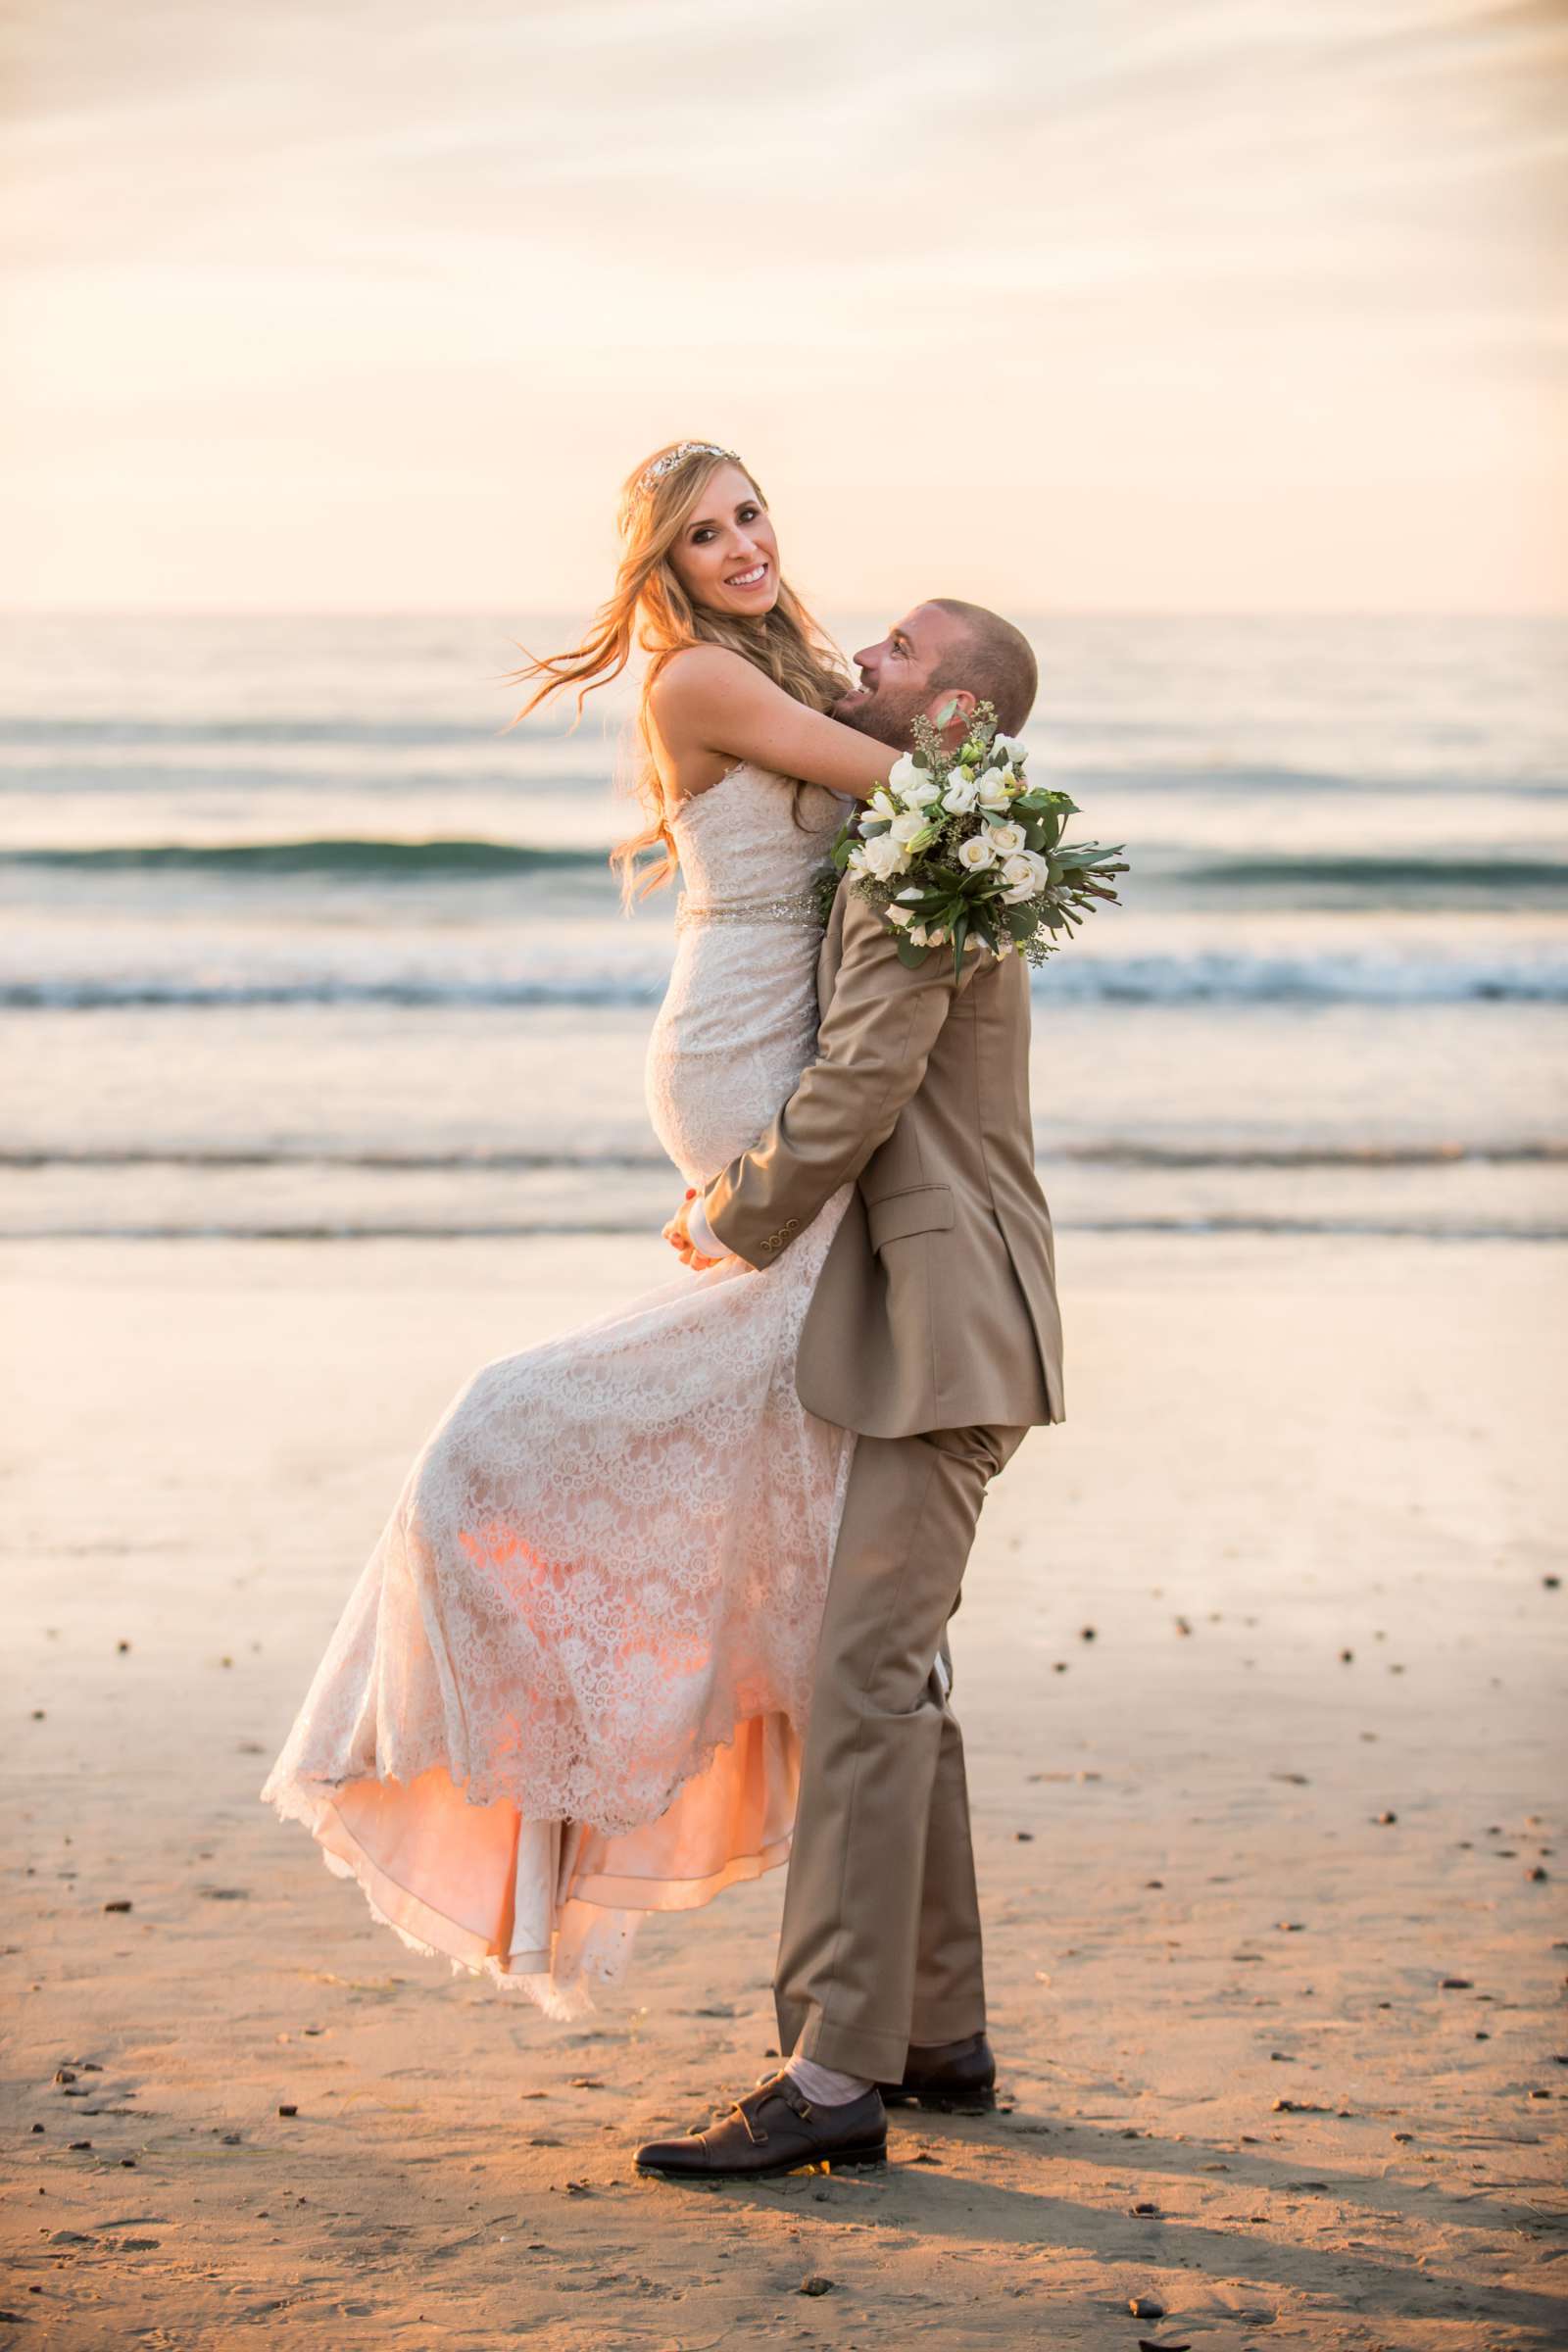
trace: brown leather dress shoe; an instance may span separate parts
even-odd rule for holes
[[[919,2103],[925,2110],[979,2112],[995,2109],[996,2063],[984,2031],[957,2042],[930,2047],[909,2046],[902,2082],[877,2085],[886,2106]]]
[[[886,2160],[886,2116],[875,2087],[848,2103],[825,2106],[809,2103],[787,2073],[764,2081],[710,2129],[673,2140],[650,2142],[637,2151],[636,2168],[679,2181],[774,2176],[813,2167],[857,2167],[880,2164]]]

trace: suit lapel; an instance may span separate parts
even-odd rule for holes
[[[816,974],[817,993],[819,1008],[826,1008],[843,956],[843,932],[848,900],[848,879],[840,884],[832,906],[819,953]]]

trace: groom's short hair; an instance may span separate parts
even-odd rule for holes
[[[930,681],[932,688],[962,687],[995,706],[1000,730],[1015,735],[1027,720],[1038,693],[1038,666],[1029,642],[1017,628],[994,612],[955,598],[932,599],[933,606],[959,623],[967,642],[949,656],[939,674]]]

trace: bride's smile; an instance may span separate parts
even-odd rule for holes
[[[772,611],[779,594],[778,546],[772,522],[752,482],[737,465],[724,465],[713,470],[699,506],[670,551],[671,569],[694,604],[716,612],[757,618]]]

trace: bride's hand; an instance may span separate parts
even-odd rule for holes
[[[685,1200],[673,1217],[662,1228],[662,1236],[672,1247],[685,1264],[697,1271],[705,1271],[720,1262],[717,1258],[700,1255],[692,1246],[687,1228],[689,1204],[696,1197],[694,1190],[688,1190]]]

